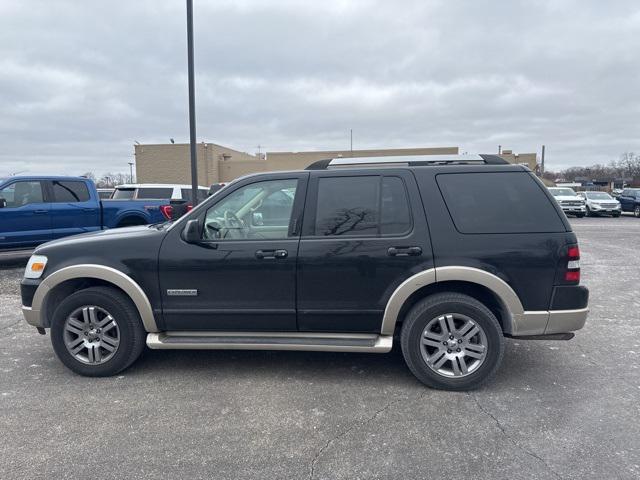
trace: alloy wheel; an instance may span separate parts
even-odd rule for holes
[[[95,365],[102,364],[110,360],[117,352],[120,342],[120,331],[116,321],[112,315],[103,308],[93,305],[88,305],[76,309],[66,318],[63,329],[63,338],[65,346],[71,355],[81,363]]]
[[[439,316],[431,320],[423,330],[420,343],[421,353],[424,361],[430,369],[440,375],[447,377],[464,377],[474,372],[483,364],[486,357],[488,346],[487,337],[481,325],[466,315],[452,313]]]

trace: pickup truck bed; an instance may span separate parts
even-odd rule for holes
[[[161,207],[169,205],[169,200],[100,200],[94,183],[89,179],[81,177],[39,176],[17,176],[0,180],[0,250],[27,248],[55,239],[76,234],[118,227],[162,222],[168,220]]]

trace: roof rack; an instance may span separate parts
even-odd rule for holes
[[[313,163],[306,168],[306,170],[323,170],[335,168],[356,167],[408,166],[427,166],[450,165],[472,165],[476,164],[485,165],[509,165],[508,161],[496,155],[480,154],[474,155],[436,155],[414,156],[394,156],[372,157],[342,157],[320,160]]]

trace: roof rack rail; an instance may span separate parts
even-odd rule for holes
[[[436,155],[414,156],[393,156],[371,157],[342,157],[319,160],[309,165],[305,170],[323,170],[335,168],[356,167],[406,166],[427,166],[450,165],[471,165],[475,164],[494,165],[508,165],[509,162],[497,155],[481,154],[475,155]]]

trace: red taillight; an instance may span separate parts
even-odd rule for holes
[[[188,205],[187,208],[187,212],[189,212],[193,209],[193,205]]]
[[[580,270],[570,270],[565,273],[565,280],[568,282],[576,282],[576,283],[580,281]]]
[[[161,207],[160,205],[160,210],[163,215],[167,220],[171,220],[172,218],[173,210],[172,206],[168,205],[162,205]]]
[[[580,251],[578,245],[569,246],[567,252],[567,269],[564,277],[565,281],[573,283],[579,283],[580,279]]]

